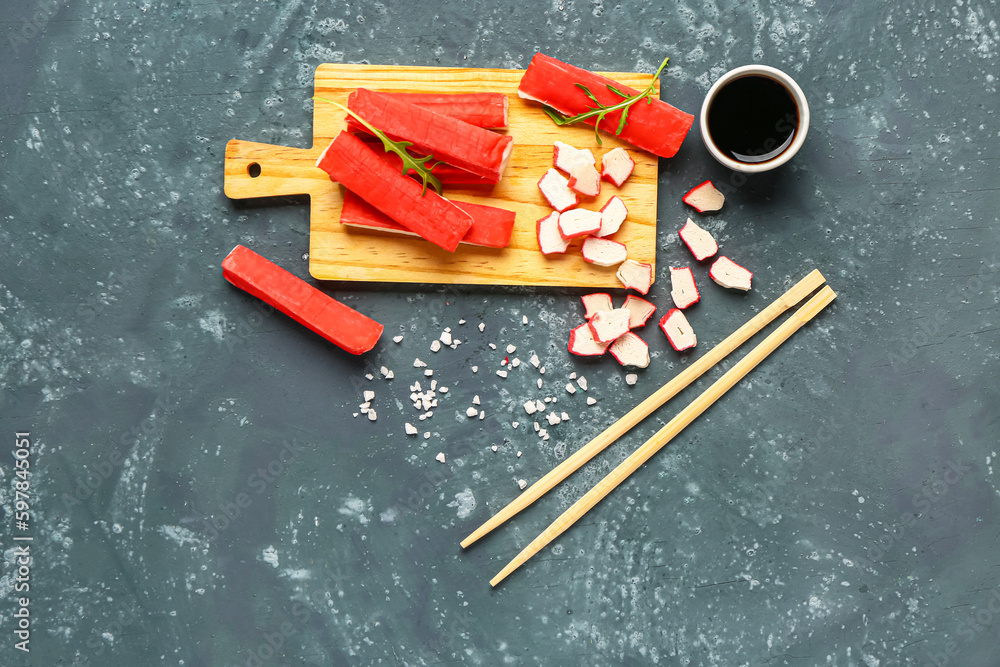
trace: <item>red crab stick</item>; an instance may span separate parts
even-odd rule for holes
[[[371,124],[395,140],[403,140],[412,142],[414,149],[425,154],[432,154],[434,158],[488,179],[493,183],[499,182],[512,149],[512,137],[492,132],[420,107],[392,96],[360,88],[348,99],[348,107]]]
[[[500,248],[508,247],[515,219],[515,213],[501,208],[465,202],[454,201],[455,205],[472,216],[473,224],[460,243],[489,247]],[[340,221],[343,225],[407,234],[413,233],[383,214],[348,189],[344,194],[344,198]]]
[[[505,94],[498,93],[468,93],[446,94],[385,92],[384,94],[479,127],[489,129],[507,128],[508,100]],[[347,117],[349,130],[364,130],[363,126],[351,117]],[[352,93],[347,100],[349,106],[356,93]]]
[[[357,355],[371,350],[381,336],[383,325],[341,303],[246,247],[239,245],[222,261],[223,277],[235,286],[262,300],[348,352]]]
[[[472,225],[472,217],[429,188],[424,192],[421,184],[400,173],[357,137],[342,131],[321,155],[315,165],[328,173],[331,179],[340,183],[383,213],[413,232],[449,251],[453,251]]]
[[[432,173],[445,185],[492,185],[490,180],[453,166],[443,163],[433,166]],[[397,172],[402,172],[402,159],[394,152],[385,152],[381,142],[375,138],[368,135],[361,135],[362,140],[378,154],[380,158],[393,165]],[[416,170],[410,169],[406,173],[410,176],[416,176]]]
[[[567,116],[572,116],[592,110],[595,105],[576,84],[585,85],[602,104],[610,106],[621,102],[622,98],[608,90],[607,85],[612,85],[628,95],[636,95],[639,91],[620,84],[608,78],[565,63],[541,53],[536,53],[521,80],[518,90],[519,97],[542,103]],[[669,158],[675,155],[694,120],[692,116],[652,96],[652,105],[643,100],[632,105],[629,110],[625,127],[619,136],[623,140],[660,157]],[[599,128],[614,135],[620,120],[620,112],[607,114]],[[594,125],[594,119],[589,119],[587,123]]]

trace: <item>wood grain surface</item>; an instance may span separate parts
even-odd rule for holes
[[[445,186],[445,197],[501,207],[515,211],[517,217],[509,248],[493,249],[462,245],[452,254],[418,238],[346,228],[339,223],[343,189],[313,164],[321,152],[345,126],[344,113],[330,104],[315,101],[313,146],[309,150],[234,140],[226,148],[224,189],[227,196],[235,199],[307,194],[311,199],[309,269],[314,279],[331,280],[466,284],[564,286],[621,288],[613,267],[596,267],[581,260],[579,239],[573,242],[565,255],[543,256],[538,249],[534,223],[552,211],[536,186],[538,180],[552,164],[553,142],[560,140],[580,148],[591,148],[598,159],[616,146],[625,146],[637,164],[632,176],[620,189],[604,181],[599,198],[582,198],[581,207],[597,210],[615,193],[624,200],[629,210],[628,218],[614,238],[627,245],[630,258],[655,265],[657,158],[602,133],[603,146],[598,146],[591,126],[558,127],[546,117],[540,105],[522,100],[515,94],[523,70],[479,69],[323,64],[315,72],[315,95],[346,104],[347,95],[360,86],[381,91],[457,93],[483,91],[504,93],[510,101],[508,133],[514,138],[514,151],[501,182],[494,186]],[[611,78],[631,87],[643,89],[651,79],[650,74],[608,73]]]

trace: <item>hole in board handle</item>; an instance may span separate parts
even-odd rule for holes
[[[261,166],[255,162],[248,165],[247,170],[248,175],[252,178],[256,178],[260,176],[261,172]]]

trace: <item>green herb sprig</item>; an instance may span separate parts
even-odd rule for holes
[[[432,187],[440,196],[443,191],[442,183],[432,172],[433,168],[442,162],[427,163],[434,158],[430,155],[418,157],[410,153],[407,149],[412,146],[412,142],[406,141],[395,141],[349,108],[332,100],[316,96],[312,99],[330,103],[346,112],[354,118],[382,142],[385,152],[391,152],[397,154],[402,160],[403,165],[402,172],[405,176],[411,168],[421,178],[423,186],[421,197],[426,193],[428,186]]]
[[[568,117],[548,107],[544,108],[545,113],[559,126],[569,125],[593,118],[597,118],[594,127],[597,144],[602,146],[602,141],[598,130],[599,126],[608,114],[621,110],[621,116],[615,134],[620,135],[626,125],[628,112],[633,105],[639,101],[645,99],[648,105],[652,104],[652,95],[656,82],[669,61],[669,57],[663,60],[646,89],[633,96],[629,96],[611,84],[607,84],[608,90],[624,100],[613,105],[603,105],[586,85],[579,83],[575,83],[596,106],[589,111],[574,116]]]

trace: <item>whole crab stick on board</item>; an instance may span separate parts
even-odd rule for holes
[[[499,129],[506,128],[508,123],[508,100],[505,94],[487,92],[446,94],[385,92],[385,94],[449,117],[486,129]],[[348,117],[348,129],[353,130],[364,130],[363,126],[351,117]],[[349,104],[355,92],[349,96]]]
[[[515,213],[501,208],[465,202],[453,201],[455,205],[472,216],[473,224],[460,243],[489,247],[500,248],[508,247],[515,220]],[[348,189],[344,194],[340,222],[346,226],[412,235],[412,232],[382,213]]]
[[[412,142],[414,149],[418,151],[487,179],[493,183],[498,183],[511,153],[513,140],[510,136],[495,133],[429,110],[390,95],[360,88],[348,98],[348,108],[394,140]]]
[[[608,78],[563,62],[539,52],[534,55],[518,87],[519,97],[544,104],[569,117],[593,110],[595,106],[578,84],[585,85],[602,104],[609,106],[622,102],[623,98],[610,91],[608,84],[631,96],[641,92]],[[675,155],[693,123],[695,117],[678,109],[655,97],[649,97],[652,103],[641,100],[629,107],[625,126],[618,136],[633,145],[663,158],[669,158]],[[620,110],[606,115],[598,128],[614,135],[620,121]],[[595,119],[591,118],[583,122],[594,125]]]
[[[379,339],[383,331],[383,325],[336,300],[258,254],[242,245],[237,245],[222,262],[223,276],[233,285],[262,300],[348,352],[358,355],[371,350]]]
[[[449,251],[453,252],[472,225],[472,216],[429,188],[425,191],[421,184],[399,172],[357,137],[347,132],[341,132],[322,153],[315,165],[327,172],[332,180],[340,183],[396,222],[425,239]]]
[[[432,172],[443,185],[492,185],[490,180],[445,163],[434,165]],[[397,172],[402,172],[402,159],[395,153],[385,151],[381,142],[368,135],[361,135],[362,140],[379,155],[379,157],[393,166]],[[415,170],[409,169],[406,175],[417,176]]]

